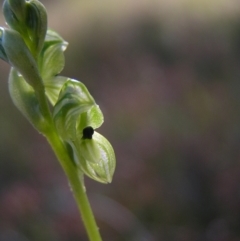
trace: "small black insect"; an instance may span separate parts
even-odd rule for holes
[[[83,135],[82,139],[92,139],[92,135],[94,134],[94,129],[90,126],[86,127],[83,129]]]

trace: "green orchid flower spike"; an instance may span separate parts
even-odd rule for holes
[[[89,241],[101,241],[101,237],[85,192],[84,179],[84,174],[96,181],[103,183],[111,183],[115,169],[116,163],[114,151],[108,140],[95,130],[102,125],[104,120],[103,115],[100,109],[86,87],[83,83],[73,79],[59,75],[63,69],[65,64],[64,53],[68,44],[59,34],[54,31],[47,28],[47,15],[45,7],[38,0],[5,0],[3,4],[3,12],[8,28],[0,27],[0,58],[11,65],[9,77],[9,89],[10,95],[15,105],[28,120],[40,133],[44,135],[55,153],[68,178],[70,184],[88,234]]]

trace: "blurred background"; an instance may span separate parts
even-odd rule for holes
[[[240,235],[240,4],[239,0],[125,0],[118,1],[105,0],[68,0],[44,0],[49,16],[49,26],[57,31],[69,44],[66,54],[66,66],[61,74],[84,82],[104,113],[105,123],[98,131],[108,138],[115,149],[117,160],[117,168],[112,184],[106,185],[100,184],[86,178],[86,185],[90,200],[104,241],[240,241]],[[37,133],[14,106],[9,96],[7,80],[10,66],[1,61],[0,66],[0,235],[0,241],[88,241],[65,176],[51,150],[43,137]],[[4,26],[4,20],[1,14],[0,23]]]

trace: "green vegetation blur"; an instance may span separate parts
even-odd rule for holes
[[[109,139],[115,149],[117,160],[117,169],[112,183],[107,185],[100,184],[86,178],[87,191],[104,241],[240,241],[240,2],[233,0],[140,0],[124,0],[120,1],[106,0],[68,0],[44,0],[49,18],[49,27],[55,29],[69,44],[66,54],[66,63],[63,75],[80,80],[87,86],[104,113],[105,120],[100,132]],[[85,232],[65,176],[45,139],[35,131],[14,106],[8,93],[8,79],[9,66],[1,60],[0,68],[0,241],[88,241]],[[1,14],[0,23],[4,26],[4,20]]]

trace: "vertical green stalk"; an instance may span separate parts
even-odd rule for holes
[[[55,153],[61,165],[64,170],[67,177],[73,193],[79,210],[90,241],[102,241],[99,230],[96,223],[90,204],[87,196],[83,181],[83,178],[79,177],[78,171],[71,159],[70,159],[66,149],[62,142],[59,138],[57,134],[51,130],[48,134],[47,132],[46,137],[48,141]]]

